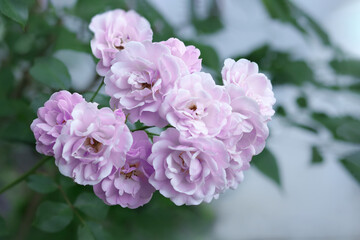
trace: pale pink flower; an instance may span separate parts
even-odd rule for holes
[[[129,12],[119,9],[114,10],[99,14],[93,17],[89,26],[90,30],[94,33],[94,37],[91,41],[91,48],[94,55],[96,57],[100,60],[97,66],[97,71],[99,75],[104,76],[111,67],[111,62],[114,58],[116,53],[126,48],[126,44],[131,41],[141,41],[152,40],[153,33],[150,26],[149,22],[131,9]]]
[[[199,59],[200,55],[200,50],[195,47],[191,45],[190,46],[186,46],[183,42],[176,38],[171,38],[166,41],[159,42],[162,44],[166,45],[170,50],[172,55],[178,57],[182,59],[186,65],[190,73],[198,72],[200,71],[202,67],[201,65],[202,59]]]
[[[123,207],[133,208],[137,208],[149,202],[155,189],[149,184],[148,179],[150,175],[155,171],[147,161],[147,159],[151,152],[152,145],[149,140],[147,134],[143,131],[137,131],[132,133],[134,141],[130,151],[127,153],[125,165],[121,168],[117,169],[113,168],[113,173],[94,186],[94,193],[108,205],[119,205]]]
[[[259,154],[264,149],[266,140],[268,136],[269,132],[265,118],[260,112],[258,104],[252,99],[246,96],[243,90],[239,86],[232,84],[225,87],[226,91],[229,95],[231,100],[232,113],[229,117],[228,123],[217,137],[219,139],[223,141],[231,157],[230,166],[227,170],[227,187],[236,188],[237,184],[243,179],[243,175],[242,171],[248,169],[250,166],[250,162],[253,156]]]
[[[105,77],[105,92],[112,97],[111,105],[123,109],[126,114],[129,114],[128,119],[132,122],[140,121],[149,126],[154,126],[163,127],[168,123],[159,117],[158,112],[166,93],[173,88],[176,80],[183,75],[188,74],[187,69],[183,61],[179,58],[171,55],[170,50],[164,45],[159,43],[143,42],[129,42],[124,50],[118,52],[113,62],[111,69]]]
[[[160,115],[168,121],[173,126],[179,130],[183,134],[187,136],[217,136],[225,125],[226,125],[231,112],[230,100],[228,94],[225,92],[223,87],[215,85],[215,83],[210,74],[199,72],[187,75],[178,80],[176,85],[166,96],[160,110]]]
[[[45,102],[44,107],[40,107],[37,112],[38,117],[32,122],[31,126],[31,130],[33,131],[36,141],[36,150],[40,153],[50,156],[54,155],[53,149],[56,139],[60,134],[62,129],[66,122],[72,119],[72,115],[71,114],[75,105],[82,102],[85,102],[84,98],[80,95],[76,93],[72,94],[67,91],[63,90],[53,94],[47,102]]]
[[[226,59],[222,71],[221,70],[224,85],[234,84],[240,87],[244,92],[246,96],[251,98],[256,101],[260,108],[261,114],[266,117],[269,121],[274,113],[273,106],[276,101],[274,94],[272,90],[272,85],[269,79],[263,74],[258,72],[258,66],[255,62],[251,62],[245,59],[241,59],[236,62],[232,59]]]
[[[67,122],[63,129],[54,146],[55,163],[63,175],[73,178],[76,183],[84,185],[93,185],[98,183],[110,174],[113,168],[117,169],[123,167],[125,163],[125,157],[132,144],[133,140],[130,131],[124,122],[123,114],[119,113],[120,110],[113,111],[109,108],[98,109],[96,103],[90,103],[84,102],[76,105],[71,115],[73,120]]]
[[[180,132],[172,127],[161,133],[160,137],[155,137],[151,155],[147,160],[153,167],[155,171],[150,177],[149,181],[161,194],[170,199],[177,205],[197,205],[204,201],[209,203],[213,198],[217,198],[219,192],[223,191],[226,186],[226,174],[225,170],[229,164],[229,156],[222,142],[214,138],[207,138],[203,137],[193,138],[185,138]]]

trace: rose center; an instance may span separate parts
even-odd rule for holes
[[[133,177],[131,176],[139,176],[140,172],[140,171],[137,170],[138,166],[138,164],[132,164],[127,166],[125,166],[121,169],[120,174],[125,176],[125,179],[129,179]]]
[[[197,110],[197,106],[194,104],[192,104],[189,108],[190,110],[195,111]]]
[[[141,85],[141,89],[146,89],[144,88],[151,89],[153,85],[153,84],[146,83],[142,83]]]
[[[101,149],[103,145],[103,144],[92,138],[86,138],[85,143],[84,142],[85,146],[86,146],[92,149],[94,151],[92,152],[98,153]]]

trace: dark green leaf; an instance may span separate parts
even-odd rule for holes
[[[313,146],[312,149],[312,158],[311,163],[314,164],[322,163],[323,162],[323,158],[318,149],[316,146]]]
[[[197,11],[198,8],[195,0],[191,0],[191,16],[192,22],[195,28],[199,34],[203,34],[214,33],[222,29],[223,28],[223,24],[220,17],[220,10],[218,1],[213,0],[209,1],[209,9],[207,15],[205,19],[199,19],[198,16],[199,15]]]
[[[307,108],[308,105],[307,100],[304,96],[300,96],[302,97],[298,97],[296,100],[297,105],[301,108]]]
[[[281,115],[279,116],[286,117],[287,116],[286,109],[285,111],[284,107],[279,105],[278,107],[277,105],[276,111],[275,109],[276,115]]]
[[[73,217],[73,213],[71,209],[68,205],[61,203],[46,201],[41,204],[38,208],[36,213],[35,226],[44,231],[49,232],[57,232],[63,229],[72,221]]]
[[[14,87],[14,77],[12,72],[10,68],[3,68],[1,69],[0,70],[0,99],[8,99],[9,96]]]
[[[82,52],[86,52],[91,53],[91,49],[89,43],[85,43],[79,40],[76,35],[75,33],[71,32],[65,28],[61,28],[58,34],[55,45],[54,50],[54,51],[62,49],[68,49]]]
[[[259,171],[272,180],[278,185],[281,186],[281,182],[279,170],[276,160],[274,156],[268,149],[264,149],[263,152],[256,156],[254,156],[251,162]]]
[[[32,99],[31,106],[32,110],[36,113],[39,108],[44,106],[44,104],[48,99],[49,101],[50,96],[51,96],[50,94],[42,93],[38,93],[33,100]]]
[[[35,60],[35,64],[31,67],[30,72],[31,76],[37,81],[50,87],[56,89],[66,89],[70,88],[71,82],[71,77],[69,73],[67,68],[64,63],[57,59],[52,57],[47,58],[43,58]]]
[[[50,193],[56,190],[57,190],[57,184],[50,178],[46,176],[42,175],[31,175],[28,179],[27,183],[28,183],[29,188],[30,188],[35,191],[43,194]]]
[[[98,93],[94,100],[92,101],[98,103],[100,108],[105,107],[109,107],[109,105],[110,97],[107,95],[103,95],[105,94]],[[87,101],[91,101],[90,100],[95,92],[86,92],[88,93],[84,93],[83,96]]]
[[[175,34],[173,28],[169,23],[157,9],[151,4],[146,0],[136,0],[135,9],[138,13],[144,17],[150,22],[152,29],[154,33],[153,37],[153,41],[157,41],[155,42],[167,40],[168,38],[175,37]]]
[[[358,143],[360,143],[360,120],[349,116],[341,117],[331,117],[323,113],[313,113],[312,115],[313,119],[319,122],[320,123],[331,132],[335,139],[351,142]]]
[[[273,85],[282,84],[287,84],[302,85],[309,82],[315,83],[314,75],[312,70],[306,62],[301,60],[294,60],[288,53],[272,50],[268,45],[264,45],[245,56],[238,56],[234,59],[244,58],[248,59],[257,63],[259,67],[262,72],[269,72],[271,81]]]
[[[96,223],[92,222],[86,222],[86,225],[84,226],[80,226],[77,233],[78,235],[78,240],[109,240],[113,238],[104,230],[102,226]]]
[[[292,124],[293,125],[297,127],[301,128],[305,130],[310,131],[314,133],[317,133],[318,132],[316,128],[310,126],[295,122],[291,122]]]
[[[90,217],[94,219],[99,219],[97,220],[105,219],[109,209],[109,206],[105,204],[105,203],[92,193],[85,192],[81,194],[80,194],[76,200],[74,204],[74,206],[83,212]]]
[[[77,2],[72,12],[74,15],[82,18],[89,22],[93,16],[94,16],[101,13],[107,11],[105,10],[121,8],[122,9],[127,10],[127,5],[126,5],[124,0],[100,0],[102,1],[96,0],[77,0]]]
[[[5,220],[1,217],[0,218],[0,237],[5,236],[8,234],[8,230],[7,229]]]
[[[288,23],[292,25],[303,34],[307,35],[310,29],[320,38],[324,45],[331,45],[330,39],[327,34],[317,22],[312,18],[304,11],[291,1],[285,0],[275,0],[277,1],[269,0],[261,0],[271,18],[276,19],[285,23]]]
[[[183,42],[187,45],[193,45],[201,51],[202,64],[216,72],[220,72],[221,69],[219,56],[214,48],[208,45],[207,45],[193,41],[189,40],[191,41],[185,41]]]
[[[28,17],[28,1],[24,0],[0,0],[0,9],[1,13],[18,23],[24,28],[26,24]]]
[[[354,177],[356,181],[360,184],[360,152],[356,152],[340,160],[343,165],[348,172]]]
[[[346,60],[332,60],[330,63],[331,66],[338,74],[343,75],[349,75],[358,78],[360,78],[360,60],[354,59],[348,59]]]

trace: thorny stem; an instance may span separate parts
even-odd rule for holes
[[[51,159],[51,157],[50,156],[46,156],[41,160],[32,168],[21,176],[14,181],[9,184],[0,190],[0,194],[4,193],[6,191],[11,188],[15,186],[24,180],[30,175],[34,173],[37,169],[41,167],[47,160]]]

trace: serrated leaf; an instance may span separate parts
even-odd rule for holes
[[[39,193],[40,193],[44,194],[53,192],[57,190],[58,188],[56,183],[50,178],[46,176],[42,175],[32,175],[28,178],[27,182],[28,186],[33,190]]]
[[[42,58],[35,60],[34,65],[30,69],[30,73],[33,78],[37,81],[54,89],[69,89],[71,84],[71,77],[69,73],[67,68],[64,63],[57,59],[52,57]]]
[[[23,0],[0,0],[0,9],[1,13],[18,23],[24,28],[28,19],[28,5],[27,1]]]
[[[5,220],[1,217],[0,218],[0,237],[2,237],[8,235],[8,231],[7,229]]]
[[[320,152],[316,146],[313,146],[312,149],[312,154],[311,163],[314,164],[318,164],[323,162],[323,158],[321,154],[320,153]]]
[[[38,207],[34,224],[38,228],[47,232],[57,232],[65,228],[72,221],[73,217],[73,213],[70,207],[63,203],[53,202],[47,201],[44,202]]]
[[[356,152],[340,160],[342,164],[349,173],[354,177],[356,181],[360,184],[360,152]]]
[[[213,0],[209,1],[209,7],[206,18],[204,19],[199,19],[198,16],[196,1],[195,0],[191,0],[191,18],[193,25],[198,33],[201,34],[207,34],[214,33],[222,29],[223,25],[222,21],[220,17],[220,10],[218,1]]]
[[[30,105],[32,109],[36,114],[37,112],[37,110],[41,107],[43,107],[46,101],[49,100],[49,99],[51,95],[46,93],[38,93],[33,100],[32,100]]]
[[[109,208],[109,206],[105,204],[105,203],[92,193],[85,192],[81,194],[80,194],[76,200],[74,204],[74,206],[80,210],[88,216],[94,219],[104,219],[107,215]]]
[[[273,181],[279,186],[281,186],[281,182],[279,170],[276,159],[274,156],[269,150],[265,148],[259,155],[253,157],[251,164],[255,166],[258,170]]]

